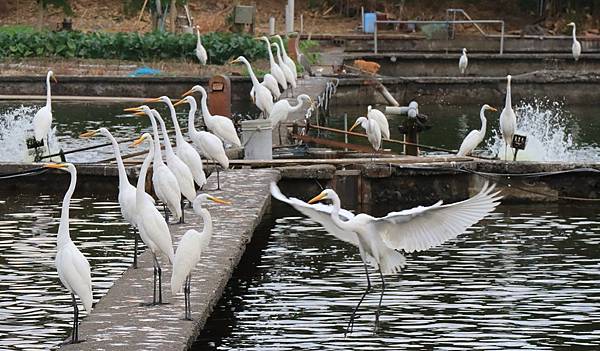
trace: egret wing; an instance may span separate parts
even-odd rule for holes
[[[425,207],[421,206],[411,209],[398,212],[393,212],[382,218],[375,218],[370,224],[373,228],[382,238],[386,245],[392,248],[409,252],[425,250],[443,243],[448,240],[456,237],[468,228],[482,219],[495,209],[501,198],[499,192],[493,192],[495,186],[488,186],[487,181],[481,191],[474,196],[464,201],[443,205],[441,201],[431,206]]]
[[[333,209],[333,206],[318,203],[316,204],[309,204],[296,198],[289,198],[282,194],[276,183],[272,182],[271,185],[271,192],[272,196],[281,201],[287,203],[306,216],[319,223],[331,234],[341,240],[349,243],[358,246],[358,239],[355,233],[346,231],[336,225],[331,218],[331,213]],[[342,220],[349,220],[353,218],[354,214],[341,208],[339,214]]]

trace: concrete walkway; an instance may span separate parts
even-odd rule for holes
[[[222,191],[207,191],[211,194],[232,201],[232,205],[211,204],[207,206],[213,218],[214,232],[209,249],[193,272],[191,303],[193,321],[183,320],[184,306],[183,295],[171,296],[170,289],[171,268],[163,258],[163,300],[169,304],[141,308],[140,303],[152,301],[152,257],[148,250],[139,257],[139,269],[128,269],[103,298],[95,306],[92,313],[80,323],[80,337],[87,341],[74,345],[65,345],[62,350],[185,350],[193,343],[217,302],[263,215],[270,205],[269,183],[279,179],[279,171],[245,169],[221,172]],[[170,226],[174,247],[187,229],[201,227],[201,219],[186,207],[186,224]],[[216,175],[211,175],[205,189],[216,189]]]

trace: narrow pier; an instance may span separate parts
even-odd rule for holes
[[[269,187],[270,181],[278,181],[279,171],[264,169],[243,169],[221,172],[221,191],[212,191],[216,186],[216,174],[211,175],[205,188],[209,194],[232,201],[231,205],[206,204],[212,216],[214,231],[209,248],[192,274],[191,308],[193,321],[183,320],[184,306],[183,294],[172,297],[170,290],[171,267],[165,259],[161,260],[163,271],[163,298],[168,304],[142,308],[141,303],[152,301],[152,256],[149,249],[139,256],[139,269],[129,268],[102,299],[95,306],[92,313],[80,322],[80,337],[87,341],[74,345],[65,345],[60,350],[186,350],[194,341],[221,296],[226,285],[263,215],[270,205],[271,198]],[[189,228],[201,229],[201,220],[190,208],[186,208],[186,224],[170,226],[174,247]]]

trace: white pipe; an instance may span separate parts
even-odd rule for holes
[[[270,17],[269,20],[269,35],[271,36],[275,35],[275,19],[274,17]]]

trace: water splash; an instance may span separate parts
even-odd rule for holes
[[[514,108],[517,118],[517,134],[527,135],[527,145],[525,149],[518,152],[516,160],[539,161],[589,162],[600,161],[598,145],[593,144],[589,145],[579,144],[575,141],[580,128],[570,113],[565,110],[562,103],[538,99],[534,99],[533,102],[522,102]],[[487,152],[504,160],[504,142],[498,130],[493,130],[493,138],[487,142]],[[507,157],[512,161],[513,149],[509,147]]]
[[[0,161],[7,162],[25,162],[28,160],[27,153],[26,139],[33,137],[32,121],[35,114],[39,108],[38,106],[25,106],[21,105],[20,107],[12,108],[0,114],[0,149],[2,152],[0,155]],[[58,152],[58,141],[56,135],[56,127],[51,130],[49,137],[49,149],[51,153]]]

